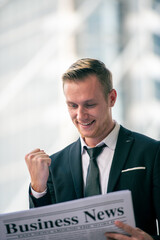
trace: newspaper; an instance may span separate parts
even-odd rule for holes
[[[97,240],[105,240],[106,238],[104,235],[105,232],[115,232],[124,233],[114,225],[114,220],[119,220],[132,226],[135,227],[133,208],[131,194],[130,190],[120,191],[110,193],[71,201],[28,210],[10,213],[2,214],[0,216],[0,240],[13,240],[17,239],[34,240]]]

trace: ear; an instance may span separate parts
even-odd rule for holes
[[[112,89],[110,93],[109,92],[109,97],[108,102],[109,100],[109,106],[112,107],[113,107],[116,101],[117,97],[117,93],[115,89]]]

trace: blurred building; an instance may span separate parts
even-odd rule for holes
[[[0,0],[0,190],[1,194],[0,205],[0,213],[19,210],[28,208],[27,194],[29,181],[29,175],[24,160],[25,154],[37,147],[44,149],[49,155],[76,139],[78,135],[69,118],[65,105],[61,82],[61,75],[70,65],[74,61],[82,57],[89,57],[101,59],[113,73],[114,85],[118,92],[118,101],[113,111],[114,117],[117,121],[125,126],[158,139],[160,138],[160,50],[160,0],[136,0],[132,1],[120,0],[29,0]]]
[[[121,94],[122,112],[122,117],[123,121],[127,127],[137,130],[150,136],[159,139],[160,137],[160,118],[159,114],[160,104],[160,52],[160,1],[144,0],[139,0],[135,1],[120,1],[120,32],[119,36],[120,50],[117,68],[113,68],[118,75],[117,79]],[[119,68],[119,71],[116,69]]]

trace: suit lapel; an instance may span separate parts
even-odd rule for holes
[[[120,129],[118,138],[114,155],[112,163],[109,177],[108,186],[107,192],[111,192],[115,190],[114,189],[119,178],[124,165],[128,157],[131,147],[133,143],[134,139],[131,135],[131,131],[130,131],[126,129],[121,126]]]
[[[69,162],[72,176],[76,193],[77,194],[77,198],[82,198],[83,196],[83,180],[82,169],[81,152],[81,146],[79,138],[78,141],[73,145],[72,146],[69,153]]]

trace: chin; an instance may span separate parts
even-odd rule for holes
[[[95,136],[95,135],[90,133],[89,135],[89,133],[85,133],[81,131],[79,131],[82,137],[85,138],[94,138]]]

